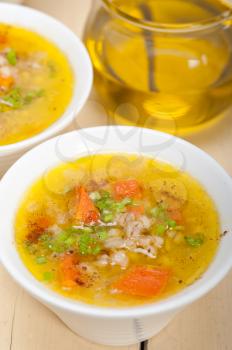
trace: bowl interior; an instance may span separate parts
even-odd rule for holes
[[[119,316],[128,317],[162,312],[180,307],[193,301],[203,295],[217,284],[226,274],[232,266],[232,256],[231,252],[232,238],[231,232],[232,224],[231,208],[232,204],[232,180],[221,167],[214,160],[201,150],[185,141],[163,133],[135,127],[113,127],[101,127],[85,129],[61,135],[38,146],[29,152],[16,162],[3,178],[0,184],[0,197],[5,199],[0,204],[0,218],[1,234],[0,256],[3,263],[13,277],[25,288],[37,298],[48,304],[76,312],[100,316],[115,317]],[[21,261],[15,248],[14,239],[14,220],[16,212],[23,195],[28,188],[36,179],[58,163],[71,161],[82,156],[97,153],[106,153],[108,152],[119,152],[136,153],[154,157],[171,164],[187,172],[200,181],[215,202],[220,216],[222,232],[226,230],[230,232],[221,241],[216,257],[202,278],[192,285],[170,298],[146,306],[123,309],[98,308],[67,299],[50,290],[35,280]]]
[[[35,136],[17,143],[0,147],[0,157],[34,144],[60,131],[70,123],[75,115],[82,107],[88,96],[92,86],[92,80],[93,76],[92,69],[92,65],[89,56],[85,47],[77,36],[63,24],[57,20],[41,12],[24,6],[0,3],[0,22],[22,27],[35,32],[45,37],[57,45],[64,53],[68,59],[72,67],[74,75],[74,90],[72,99],[65,112],[60,118],[47,129]]]

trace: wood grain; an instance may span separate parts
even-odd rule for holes
[[[42,305],[33,299],[12,281],[8,274],[0,266],[0,350],[105,350],[111,348],[91,344],[72,333],[58,318]],[[180,314],[176,318],[161,334],[148,342],[148,350],[232,350],[232,334],[231,330],[232,320],[232,272],[218,287],[207,296],[189,307]],[[231,150],[232,146],[232,111],[224,119],[199,133],[186,138],[208,152],[220,162],[232,176]],[[38,9],[46,12],[58,18],[74,30],[77,35],[81,36],[87,14],[91,7],[91,0],[31,0],[26,3]],[[92,93],[86,105],[73,123],[72,128],[80,128],[108,123],[108,118],[103,106],[97,101],[97,97]],[[120,348],[121,350],[136,350],[138,346]]]
[[[232,335],[231,331],[232,319],[232,273],[230,273],[226,279],[214,290],[201,300],[190,306],[176,317],[176,319],[163,331],[156,337],[149,341],[149,350],[232,350]]]
[[[0,349],[3,350],[86,350],[107,350],[112,348],[108,347],[92,344],[81,338],[68,329],[54,314],[41,304],[32,298],[12,281],[10,277],[4,269],[0,267]],[[122,347],[121,350],[137,350],[138,346]]]

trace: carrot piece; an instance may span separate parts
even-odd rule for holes
[[[0,76],[0,88],[5,89],[3,90],[7,90],[11,88],[14,83],[14,80],[12,76],[4,77],[5,76]]]
[[[158,268],[146,266],[135,266],[125,274],[115,283],[113,287],[122,292],[126,294],[131,295],[145,297],[150,297],[155,296],[161,293],[165,288],[167,284],[170,277],[170,270],[162,268]]]
[[[87,224],[89,223],[98,221],[100,215],[98,210],[89,196],[86,190],[83,186],[79,186],[76,191],[78,198],[79,198],[77,207],[76,216],[77,220],[78,220]]]
[[[61,257],[61,260],[59,264],[59,272],[61,283],[63,287],[71,288],[76,286],[77,282],[80,278],[80,272],[77,266],[78,260],[76,256],[71,254],[66,254]]]
[[[0,34],[0,44],[6,44],[8,40],[7,35],[4,34]]]
[[[119,200],[125,198],[125,197],[136,198],[141,198],[142,194],[142,191],[140,186],[137,180],[131,179],[127,180],[122,180],[115,183],[114,182],[113,188],[113,192],[115,199]]]
[[[145,208],[144,210],[144,206],[140,205],[141,206],[128,206],[127,211],[135,215],[135,217],[139,217],[140,215],[144,214]]]
[[[183,220],[182,213],[181,214],[180,210],[173,209],[175,210],[169,209],[168,212],[169,216],[172,220],[176,221],[177,224],[181,224]]]

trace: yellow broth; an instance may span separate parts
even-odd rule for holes
[[[205,272],[215,255],[220,240],[220,228],[218,215],[212,200],[201,185],[187,173],[180,171],[169,165],[149,158],[123,154],[110,154],[85,157],[71,163],[62,164],[46,173],[31,186],[26,194],[17,212],[15,224],[15,233],[17,248],[21,259],[35,278],[62,295],[87,303],[101,306],[122,307],[138,305],[155,301],[172,295],[195,282]],[[103,190],[112,194],[112,187],[119,181],[134,179],[138,182],[142,191],[142,197],[135,199],[129,206],[135,207],[143,205],[144,209],[143,215],[150,219],[151,224],[149,228],[142,231],[143,238],[150,236],[163,240],[162,248],[157,249],[155,258],[130,250],[118,248],[112,250],[105,248],[112,237],[110,231],[113,227],[107,227],[108,236],[99,241],[100,250],[94,253],[84,254],[77,252],[78,263],[93,272],[90,285],[76,285],[69,288],[62,286],[59,269],[59,261],[66,252],[55,253],[41,247],[41,243],[28,244],[28,238],[33,227],[32,222],[42,217],[49,217],[50,228],[45,228],[45,234],[52,231],[52,235],[57,237],[68,228],[80,225],[76,215],[80,200],[76,196],[76,188],[82,185],[93,199],[97,192],[102,194]],[[164,269],[171,271],[170,277],[166,286],[161,292],[153,296],[148,297],[133,295],[115,290],[114,285],[120,278],[133,268],[133,266],[146,266]],[[181,213],[181,219],[172,220],[165,228],[165,233],[160,230],[161,219],[157,216],[156,209],[161,206],[168,218],[174,212]],[[112,254],[121,250],[126,254],[128,261],[126,266],[113,265]],[[111,259],[106,266],[98,265],[102,255],[108,255]],[[124,226],[119,229],[121,237],[127,237],[126,231],[128,227]],[[127,204],[118,215],[127,215],[128,209]],[[71,252],[78,248],[74,243],[69,248]],[[139,218],[133,217],[132,225]],[[75,232],[74,237],[80,236],[80,232]],[[98,203],[95,198],[92,202]]]
[[[73,91],[74,79],[73,72],[68,60],[62,51],[51,42],[36,33],[23,28],[0,24],[0,146],[15,143],[33,136],[41,132],[57,120],[64,112],[71,100]]]

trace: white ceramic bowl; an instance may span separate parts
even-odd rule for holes
[[[73,96],[71,101],[63,115],[49,127],[42,132],[28,139],[12,144],[4,146],[0,146],[0,174],[24,151],[30,148],[34,145],[58,133],[70,124],[75,116],[83,106],[88,97],[92,85],[93,75],[91,62],[89,56],[85,47],[77,36],[63,24],[57,20],[43,13],[24,6],[2,3],[0,3],[0,22],[23,27],[33,31],[47,38],[57,45],[65,54],[69,60],[73,70],[75,80]]]
[[[232,180],[215,160],[196,147],[185,141],[167,134],[147,129],[132,127],[108,127],[104,126],[71,132],[52,139],[38,146],[26,154],[13,165],[3,178],[0,184],[0,198],[5,198],[0,203],[0,259],[13,278],[32,295],[56,313],[73,331],[90,340],[97,343],[112,345],[129,345],[150,338],[164,328],[177,312],[204,295],[223,279],[232,266],[232,237],[231,233],[232,225]],[[96,307],[72,300],[57,294],[36,280],[29,272],[20,259],[14,244],[14,223],[15,213],[26,190],[36,179],[58,163],[66,161],[71,161],[84,155],[108,152],[126,152],[139,153],[157,158],[170,163],[186,171],[199,180],[214,200],[220,215],[222,232],[228,230],[228,234],[222,239],[216,257],[203,277],[187,288],[175,295],[164,300],[144,306],[120,309]]]

